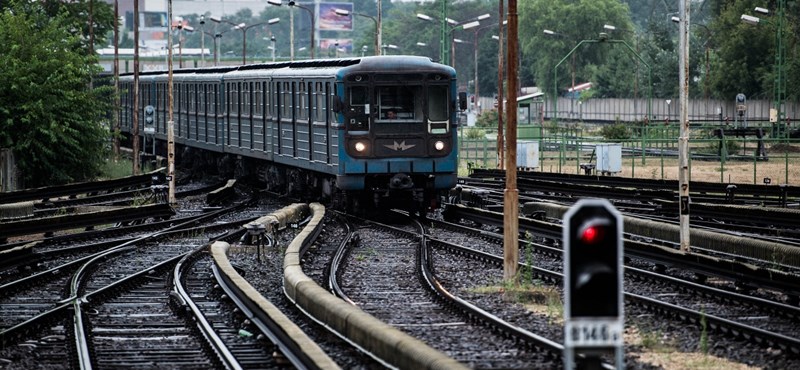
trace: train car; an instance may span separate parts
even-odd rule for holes
[[[256,175],[272,189],[330,199],[339,207],[385,206],[421,210],[437,206],[440,199],[455,185],[457,176],[457,102],[455,70],[450,67],[434,63],[428,58],[409,56],[377,56],[360,58],[304,61],[178,70],[173,75],[173,122],[179,162],[203,162],[210,155],[219,163],[235,167],[235,175]],[[139,134],[144,136],[145,106],[151,106],[155,109],[153,126],[160,154],[164,152],[168,117],[168,74],[162,71],[141,73],[139,85]],[[133,133],[133,75],[121,76],[122,102],[120,120],[124,133]]]

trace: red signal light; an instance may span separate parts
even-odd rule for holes
[[[583,230],[580,236],[582,242],[586,244],[596,244],[604,238],[605,234],[605,229],[597,225],[591,225],[583,229]]]

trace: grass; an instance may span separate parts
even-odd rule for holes
[[[108,159],[103,169],[103,173],[100,177],[100,180],[104,180],[120,178],[130,176],[132,175],[132,162],[127,159],[122,159],[118,160]]]

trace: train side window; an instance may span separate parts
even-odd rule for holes
[[[282,118],[291,118],[292,92],[292,90],[289,82],[283,82],[282,97],[281,101],[282,105]]]
[[[188,96],[187,102],[188,108],[187,106],[187,111],[191,112],[195,112],[196,104],[196,84],[192,84],[188,86],[187,93],[187,98]]]
[[[323,89],[323,82],[317,82],[314,84],[313,99],[314,102],[313,107],[313,116],[315,121],[321,122],[325,122],[325,92]]]
[[[212,95],[211,98],[213,101],[211,108],[210,114],[216,116],[218,111],[219,111],[219,104],[220,100],[218,95],[219,85],[215,84],[211,90],[210,93]]]
[[[332,108],[335,103],[332,101],[340,99],[336,94],[336,90],[332,83],[326,83],[325,86],[326,90],[325,92],[329,99],[326,99],[329,105],[326,107],[329,118],[332,125],[337,125],[338,123],[336,113]]]
[[[262,113],[262,82],[258,80],[255,84],[254,105],[254,114],[260,116]]]
[[[308,100],[306,88],[306,84],[303,82],[298,83],[297,100],[297,111],[296,116],[298,120],[308,120]]]

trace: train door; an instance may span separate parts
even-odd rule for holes
[[[239,145],[242,149],[250,147],[252,127],[251,104],[251,82],[239,82],[240,88],[240,105],[239,103],[240,120]]]
[[[295,138],[294,142],[295,150],[295,157],[311,161],[311,149],[310,132],[308,98],[307,83],[303,81],[297,84],[295,98],[296,103],[295,108],[295,115],[294,126]]]
[[[254,85],[252,105],[253,105],[253,125],[251,149],[256,150],[263,150],[264,132],[264,117],[263,94],[263,85],[262,81],[256,81]]]
[[[208,112],[207,89],[207,84],[203,83],[198,86],[198,116],[197,133],[198,141],[203,142],[203,143],[207,142],[207,116]]]
[[[312,83],[313,89],[311,92],[312,110],[311,108],[312,126],[312,156],[318,161],[329,163],[330,159],[328,148],[328,126],[326,118],[327,108],[327,104],[326,83],[318,81]]]
[[[334,100],[338,102],[340,98],[337,93],[337,85],[332,82],[328,82],[325,84],[326,92],[326,98],[327,110],[326,115],[328,132],[328,140],[327,151],[329,155],[329,163],[338,165],[339,157],[339,136],[341,132],[340,130],[343,126],[343,121],[340,121],[338,113],[333,109],[334,105]]]
[[[197,126],[196,115],[196,83],[186,83],[186,130],[185,134],[187,139],[192,139],[192,134],[196,132],[195,126]],[[193,137],[196,139],[196,135]]]
[[[275,83],[270,80],[264,82],[265,88],[264,98],[265,110],[265,122],[264,120],[265,129],[264,150],[267,154],[268,158],[271,158],[274,153],[275,147],[275,142],[274,138],[275,132],[275,126],[277,111],[276,113],[275,105],[277,100],[276,87]]]
[[[279,118],[280,154],[294,156],[294,147],[293,106],[293,82],[283,81],[285,82],[281,82],[282,87],[280,93],[280,116]]]

